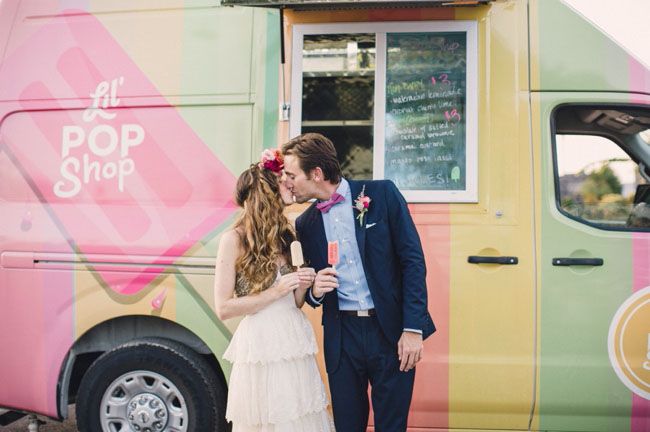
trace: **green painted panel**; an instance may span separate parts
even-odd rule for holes
[[[266,20],[267,24],[265,46],[265,52],[266,56],[265,65],[265,86],[264,106],[263,147],[268,148],[277,147],[277,129],[279,114],[279,91],[278,87],[279,79],[280,53],[280,26],[279,13],[276,11],[266,11]]]
[[[251,85],[252,89],[251,98],[254,102],[253,113],[253,122],[251,150],[252,158],[251,162],[257,161],[263,148],[274,148],[278,146],[277,133],[279,110],[279,96],[278,92],[280,59],[280,33],[279,12],[272,10],[256,9],[253,18],[254,25],[252,58],[253,72]]]
[[[278,11],[216,7],[209,9],[186,9],[184,19],[181,96],[178,111],[192,128],[232,174],[235,178],[255,160],[263,147],[277,146],[279,49],[280,45]],[[177,278],[177,321],[192,331],[207,343],[219,361],[227,378],[230,374],[231,365],[221,359],[231,337],[230,330],[220,322],[213,311],[213,291],[214,275],[186,275]],[[232,224],[233,216],[207,236],[188,253],[192,256],[215,256],[221,232]]]
[[[584,90],[607,91],[614,90],[627,91],[629,82],[629,55],[609,37],[580,15],[559,0],[538,0],[539,24],[539,44],[540,90]]]
[[[187,95],[214,95],[251,94],[251,59],[253,24],[253,10],[246,8],[215,7],[208,9],[186,9],[184,20],[182,71],[182,94]]]
[[[571,102],[626,102],[627,95],[576,93],[557,93],[541,95],[542,165],[541,235],[540,376],[540,428],[544,430],[585,431],[628,431],[630,426],[631,394],[618,379],[609,362],[607,343],[609,327],[616,310],[632,292],[632,244],[630,232],[605,231],[586,226],[559,213],[555,205],[551,145],[550,117],[553,108],[559,104]],[[582,268],[552,266],[552,259],[559,257],[598,257],[604,259],[604,266]]]
[[[219,320],[213,311],[213,276],[205,275],[192,275],[187,277],[183,276],[176,276],[176,321],[194,333],[207,344],[219,362],[225,376],[229,377],[231,369],[231,364],[221,359],[231,337],[231,333]]]
[[[224,374],[228,378],[230,374],[232,365],[228,362],[221,359],[229,343],[233,333],[218,319],[214,311],[214,275],[177,275],[176,280],[176,321],[193,332],[206,343],[218,360]],[[230,227],[237,216],[235,214],[214,230],[207,236],[188,253],[189,256],[216,256],[216,251],[221,233]]]

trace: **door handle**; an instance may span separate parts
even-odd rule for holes
[[[601,266],[604,264],[604,260],[601,258],[552,258],[552,266]]]
[[[510,265],[514,265],[518,264],[518,257],[510,256],[468,256],[468,263],[475,264],[495,264]]]

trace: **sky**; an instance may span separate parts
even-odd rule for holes
[[[615,162],[609,165],[615,172],[623,184],[635,183],[636,164],[630,160],[629,156],[613,142],[604,138],[592,136],[557,136],[557,151],[558,171],[560,176],[567,174],[576,174],[585,168],[588,173],[603,166],[601,162],[615,158],[620,158],[627,159],[627,162]]]
[[[567,4],[607,33],[646,66],[650,68],[650,0],[562,0]]]

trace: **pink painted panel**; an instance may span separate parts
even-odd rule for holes
[[[635,233],[633,236],[633,285],[634,293],[646,287],[650,286],[650,233]],[[650,431],[650,401],[634,393],[632,399],[631,428],[631,432],[645,432]]]
[[[418,229],[422,243],[427,265],[427,282],[429,311],[438,328],[435,334],[425,341],[423,359],[417,367],[415,387],[409,420],[409,427],[429,427],[433,425],[438,428],[446,428],[449,424],[448,412],[449,408],[449,332],[450,312],[449,308],[450,300],[450,272],[451,236],[449,214],[444,215],[448,222],[438,225],[421,225]]]
[[[0,147],[0,170],[3,180],[0,184],[0,201],[2,205],[2,222],[0,232],[2,256],[0,260],[0,338],[3,348],[0,358],[0,405],[32,410],[51,415],[56,415],[56,392],[58,376],[63,359],[72,344],[73,334],[73,275],[62,266],[60,271],[44,273],[32,270],[35,253],[48,249],[50,243],[65,244],[65,239],[51,218],[46,207],[41,204],[5,151]],[[10,252],[30,244],[31,251],[20,253]]]
[[[633,238],[633,291],[636,292],[646,287],[650,286],[650,234],[646,233],[634,233]],[[636,394],[632,394],[632,407],[630,432],[645,432],[650,431],[650,401]],[[642,91],[646,91],[650,90],[650,75],[646,67],[630,56],[629,59],[629,79],[631,88]],[[632,94],[631,103],[648,105],[648,100],[646,95],[640,95]]]
[[[6,348],[0,358],[0,404],[19,409],[25,409],[57,417],[57,384],[63,360],[73,342],[73,273],[69,271],[58,271],[42,272],[19,270],[2,270],[2,286],[12,288],[1,291],[3,304],[12,306],[4,308],[0,322],[3,344]]]

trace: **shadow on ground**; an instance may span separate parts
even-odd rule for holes
[[[69,405],[69,418],[64,422],[59,422],[48,419],[44,419],[46,423],[41,425],[38,432],[78,432],[75,419],[75,409],[74,405]],[[27,416],[7,426],[0,426],[0,431],[5,432],[28,432],[28,418]]]

